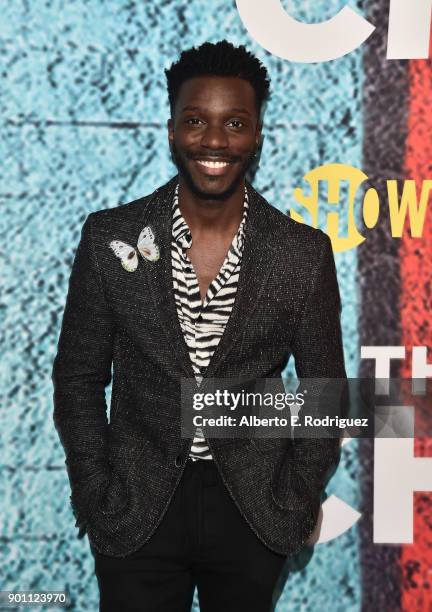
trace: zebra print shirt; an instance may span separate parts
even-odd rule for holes
[[[202,376],[222,336],[233,306],[236,294],[240,269],[248,207],[248,197],[246,186],[242,220],[217,277],[211,282],[203,302],[201,298],[197,278],[192,264],[186,252],[192,246],[192,237],[189,228],[180,211],[178,203],[178,184],[177,184],[173,200],[173,220],[171,249],[173,284],[177,313],[189,352],[195,377],[199,386],[202,380]],[[212,460],[212,456],[201,429],[197,427],[190,452],[191,460],[204,459]]]

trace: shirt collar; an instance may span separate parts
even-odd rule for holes
[[[174,241],[175,241],[184,249],[189,249],[192,245],[192,236],[189,227],[180,211],[178,200],[178,196],[179,184],[177,183],[174,194],[173,199],[172,211],[173,215],[172,236]],[[249,201],[246,185],[245,187],[244,192],[244,203],[242,220],[240,224],[237,232],[232,242],[232,246],[237,255],[240,256],[243,247],[245,231],[245,227],[248,213]]]

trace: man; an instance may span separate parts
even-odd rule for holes
[[[181,437],[181,378],[192,379],[199,388],[209,378],[279,378],[292,353],[299,377],[345,377],[339,317],[340,301],[330,240],[324,233],[293,221],[266,202],[245,179],[260,144],[263,106],[269,95],[268,71],[245,49],[223,41],[183,52],[179,61],[166,71],[171,112],[167,136],[179,174],[148,196],[128,204],[88,214],[74,262],[53,375],[54,387],[54,421],[65,450],[72,495],[71,502],[81,534],[87,531],[94,556],[102,610],[189,611],[196,585],[202,612],[240,610],[259,612],[271,609],[275,584],[288,555],[302,548],[316,526],[323,489],[340,456],[338,440],[211,438],[198,428],[189,440]],[[113,365],[112,400],[108,424],[104,389],[110,382]]]

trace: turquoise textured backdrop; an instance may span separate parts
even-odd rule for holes
[[[0,2],[1,137],[0,142],[0,221],[2,276],[0,300],[1,331],[0,494],[1,503],[0,550],[0,589],[67,590],[76,611],[97,610],[98,593],[88,541],[76,539],[63,453],[52,419],[52,385],[50,376],[64,306],[70,269],[83,222],[88,213],[128,202],[150,192],[175,173],[168,154],[166,127],[168,108],[163,71],[184,48],[225,37],[236,44],[245,44],[267,65],[272,81],[272,97],[266,113],[263,151],[254,186],[279,209],[286,211],[291,206],[293,187],[303,186],[302,175],[320,164],[338,162],[361,167],[362,135],[362,49],[338,60],[316,65],[290,63],[269,54],[250,38],[232,0],[124,1],[81,0],[62,2],[35,0],[30,2]],[[360,610],[360,576],[356,527],[336,540],[316,547],[311,561],[301,570],[303,559],[296,559],[277,608],[278,612],[325,611],[346,612]],[[336,255],[343,306],[343,324],[348,374],[355,377],[358,367],[356,256],[354,250]],[[359,507],[357,442],[345,446],[341,465],[328,490],[355,507]],[[344,0],[284,1],[283,5],[294,16],[311,22],[328,18],[345,5]],[[362,1],[348,3],[362,12]]]

